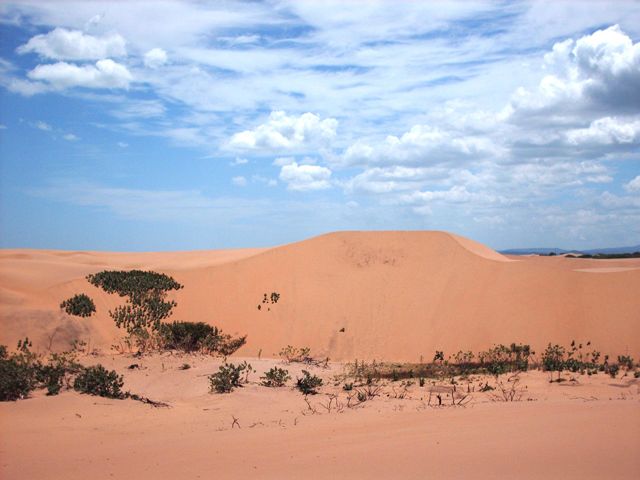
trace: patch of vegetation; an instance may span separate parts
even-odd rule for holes
[[[268,387],[281,387],[285,385],[287,381],[291,379],[288,370],[277,367],[272,367],[269,371],[265,372],[265,374],[261,379],[261,385]]]
[[[130,271],[103,271],[86,277],[91,284],[102,289],[108,293],[114,293],[127,298],[125,305],[119,306],[109,313],[119,328],[124,328],[128,333],[136,338],[139,348],[143,349],[148,346],[148,342],[153,332],[157,332],[160,327],[161,321],[169,317],[177,304],[174,300],[166,301],[168,291],[178,290],[184,287],[171,277],[163,274],[150,271],[132,270]]]
[[[2,346],[0,353],[0,401],[13,401],[25,398],[37,387],[37,370],[34,365],[35,361],[34,355],[30,352],[29,348],[31,344],[27,338],[18,342],[18,352],[13,354],[8,353],[6,346]]]
[[[64,301],[60,304],[60,308],[64,310],[67,314],[82,317],[90,317],[96,310],[95,305],[92,299],[87,294],[77,294],[72,297]]]
[[[73,389],[81,393],[116,399],[123,399],[128,396],[121,390],[124,384],[123,377],[117,374],[117,372],[105,369],[101,364],[84,368],[76,377],[73,385]]]
[[[315,375],[310,374],[307,370],[302,370],[303,378],[297,378],[296,386],[305,396],[310,394],[314,395],[318,393],[318,389],[323,385],[322,379]]]
[[[608,254],[604,253],[590,254],[581,254],[576,258],[598,259],[619,259],[636,258],[640,258],[640,251],[629,253],[614,253]],[[572,258],[575,258],[573,255]]]
[[[231,364],[225,364],[220,366],[218,372],[209,376],[210,386],[210,391],[218,393],[230,393],[235,388],[242,387],[242,383],[246,383],[248,380],[248,375],[252,370],[252,366],[245,361],[241,364],[237,365]],[[244,381],[241,377],[244,371],[245,376]]]
[[[231,355],[246,343],[246,336],[236,338],[224,333],[216,327],[203,322],[176,322],[169,323],[161,323],[158,331],[160,348],[179,350],[186,352],[192,352],[199,351],[210,354],[219,354],[224,357]]]

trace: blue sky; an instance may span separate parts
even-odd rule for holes
[[[304,1],[258,2],[2,2],[0,9],[0,247],[113,250],[181,250],[276,245],[335,230],[384,229],[435,229],[455,232],[498,248],[541,246],[580,248],[640,244],[640,2],[480,2]]]

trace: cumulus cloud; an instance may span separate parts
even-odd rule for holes
[[[69,141],[75,141],[79,140],[79,136],[78,138],[74,133],[63,134],[63,139]]]
[[[247,184],[247,179],[243,176],[236,176],[232,178],[232,181],[233,185],[241,187],[245,187]]]
[[[640,43],[634,43],[629,36],[624,33],[617,24],[606,29],[582,37],[576,41],[569,39],[555,44],[551,52],[545,56],[545,67],[552,72],[542,78],[536,90],[518,89],[513,96],[505,114],[515,120],[524,120],[527,116],[539,114],[563,117],[582,112],[634,112],[640,108]]]
[[[150,68],[156,69],[166,64],[168,60],[167,52],[160,48],[155,48],[145,53],[144,58],[144,65]]]
[[[624,187],[627,191],[632,192],[640,192],[640,174],[633,179],[627,183]]]
[[[640,140],[640,118],[635,117],[630,119],[610,117],[604,117],[594,121],[586,128],[569,130],[566,135],[569,143],[574,145],[587,144],[598,144],[602,145],[638,143]]]
[[[444,130],[430,125],[414,125],[410,130],[399,137],[392,135],[388,136],[384,142],[371,144],[366,142],[359,141],[350,146],[346,151],[343,158],[348,165],[360,164],[416,164],[439,163],[453,160],[458,161],[468,158],[481,158],[489,156],[497,158],[503,154],[500,147],[487,136],[466,135]]]
[[[78,30],[70,30],[63,28],[57,28],[50,32],[34,36],[25,44],[17,48],[19,54],[36,53],[42,57],[57,60],[98,60],[110,57],[120,57],[126,55],[125,39],[115,32],[103,37],[95,37]]]
[[[332,173],[330,169],[325,167],[314,165],[299,164],[295,161],[281,167],[279,178],[286,183],[289,190],[302,191],[321,190],[331,188],[330,180]]]
[[[76,87],[97,88],[112,88],[127,89],[133,78],[130,72],[125,66],[115,62],[110,59],[99,60],[95,65],[87,65],[79,66],[63,62],[52,64],[38,65],[27,74],[31,80],[46,82],[54,88],[59,90]]]
[[[36,128],[45,131],[51,131],[52,129],[51,125],[50,125],[45,122],[41,121],[37,121],[34,125]]]
[[[308,112],[298,116],[289,116],[283,111],[272,111],[267,122],[251,130],[247,130],[234,134],[229,143],[232,148],[243,149],[295,150],[317,147],[327,144],[336,137],[337,120],[333,118],[322,119],[317,115]]]

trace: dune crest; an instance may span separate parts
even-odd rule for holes
[[[27,334],[39,344],[62,348],[70,335],[80,331],[95,346],[106,350],[122,336],[107,313],[122,300],[90,286],[84,276],[105,269],[151,269],[169,274],[186,287],[173,295],[178,303],[173,320],[204,321],[218,326],[230,334],[248,334],[248,343],[238,354],[273,356],[285,345],[310,346],[315,353],[343,361],[356,358],[416,361],[432,356],[435,349],[453,353],[463,349],[480,350],[498,343],[522,342],[543,349],[547,342],[569,343],[573,339],[591,342],[605,353],[640,354],[640,261],[636,259],[608,261],[530,256],[513,261],[474,241],[446,232],[416,231],[357,231],[332,233],[270,249],[144,253],[64,252],[18,250],[0,251],[0,312],[3,316],[0,343],[11,345]],[[86,293],[94,299],[99,313],[89,319],[72,319],[59,311],[60,301],[76,293]],[[261,304],[263,297],[275,291],[281,295],[278,304]],[[582,269],[609,268],[607,275],[595,275]]]

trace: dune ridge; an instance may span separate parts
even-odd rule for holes
[[[590,341],[607,354],[640,354],[640,261],[636,259],[610,261],[545,257],[509,258],[469,239],[444,232],[416,231],[334,232],[299,242],[265,249],[143,253],[69,252],[45,250],[0,250],[0,310],[3,325],[0,343],[11,344],[27,334],[41,347],[62,348],[72,335],[81,335],[98,348],[107,349],[123,334],[116,329],[107,312],[121,301],[90,286],[83,276],[105,269],[153,269],[171,275],[186,287],[173,295],[178,304],[172,319],[209,322],[230,333],[248,334],[248,343],[238,354],[273,356],[285,345],[309,345],[315,353],[343,361],[356,358],[413,361],[430,359],[436,349],[452,353],[461,349],[481,350],[497,343],[524,342],[541,349],[548,342]],[[57,308],[62,299],[82,291],[95,299],[99,314],[89,319],[75,319],[64,314]],[[281,301],[258,308],[265,293],[279,292]],[[608,268],[606,276],[578,270]]]

